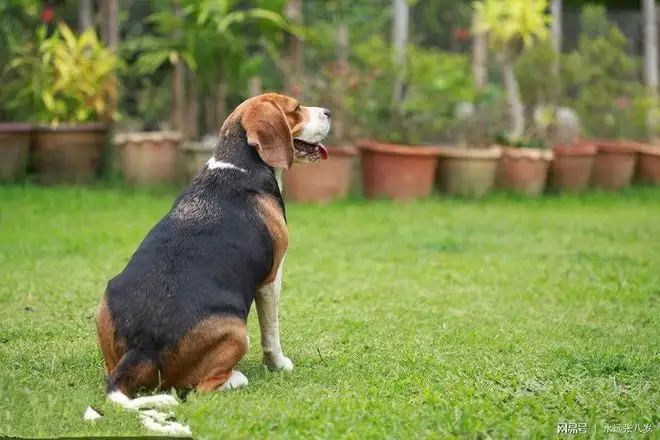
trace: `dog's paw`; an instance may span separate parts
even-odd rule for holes
[[[264,353],[263,358],[263,364],[267,366],[271,371],[293,371],[293,362],[289,358],[285,356],[281,353],[278,355],[271,355]]]
[[[248,380],[246,376],[239,371],[233,369],[230,377],[218,390],[222,391],[244,387],[248,385]]]

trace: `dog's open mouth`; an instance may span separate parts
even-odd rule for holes
[[[303,141],[299,139],[294,139],[294,147],[296,158],[300,160],[316,161],[320,159],[324,160],[328,158],[328,153],[325,147],[322,143],[318,143],[314,144]]]

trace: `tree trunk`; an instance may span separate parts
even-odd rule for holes
[[[187,91],[186,95],[187,99],[186,108],[185,138],[195,140],[199,138],[199,124],[198,117],[199,109],[198,96],[196,84],[196,74],[186,68],[186,75]]]
[[[184,128],[185,124],[186,101],[185,80],[185,68],[182,60],[178,60],[173,69],[171,78],[172,82],[172,125],[174,130],[179,132],[181,136],[185,136]],[[181,16],[181,12],[179,8],[179,2],[176,0],[172,0],[172,8],[177,16]],[[175,37],[180,35],[180,31],[175,31]]]
[[[343,23],[337,27],[336,39],[337,51],[337,69],[340,80],[337,82],[338,86],[336,92],[336,101],[342,104],[345,103],[346,88],[348,68],[349,42],[349,26]],[[343,143],[346,137],[345,120],[345,110],[341,104],[339,107],[333,110],[333,127],[334,137],[338,142]]]
[[[182,136],[184,135],[185,115],[186,98],[185,89],[185,71],[181,61],[174,66],[171,79],[172,81],[172,124],[174,131],[179,131]]]
[[[204,133],[212,133],[218,131],[220,124],[224,121],[218,121],[218,118],[216,116],[216,111],[215,100],[212,93],[205,93],[204,104],[204,120],[205,122]]]
[[[227,102],[228,88],[226,82],[222,78],[218,78],[215,89],[216,107],[216,114],[219,122],[217,128],[218,134],[224,120],[228,117],[227,106]]]
[[[488,71],[486,65],[488,52],[487,41],[487,35],[483,32],[474,32],[472,52],[473,50],[472,68],[474,85],[477,90],[481,90],[487,83],[488,79]],[[474,12],[472,20],[472,24],[473,30],[477,28],[478,15]]]
[[[102,39],[107,46],[113,50],[116,50],[118,42],[118,0],[102,0],[100,9],[101,21],[101,35]]]
[[[404,78],[403,70],[406,64],[406,51],[408,43],[408,24],[410,17],[410,9],[406,0],[394,0],[394,22],[392,32],[392,45],[394,49],[394,61],[397,71],[397,78],[394,83],[393,98],[392,104],[394,111],[392,112],[393,122],[397,126],[401,126],[401,101],[403,101],[403,86]]]
[[[256,76],[249,78],[249,96],[252,97],[257,96],[263,93],[262,82],[261,77],[257,76]]]
[[[287,80],[286,85],[287,93],[291,96],[299,98],[302,91],[299,86],[303,72],[303,45],[301,40],[295,36],[291,36],[289,60],[290,66],[290,74]],[[288,19],[294,23],[301,25],[303,21],[302,18],[302,0],[289,0],[286,5],[285,10],[285,14]]]
[[[644,72],[645,84],[652,101],[651,107],[647,116],[647,128],[650,136],[655,136],[656,121],[655,115],[657,111],[658,101],[658,65],[657,42],[657,20],[655,2],[654,0],[642,0],[642,7],[645,25],[644,28],[645,32],[644,45]]]
[[[108,15],[107,19],[108,23],[108,27],[107,44],[113,51],[117,49],[118,41],[118,15],[119,9],[118,4],[118,0],[107,0],[108,4]]]
[[[557,57],[553,66],[554,72],[555,75],[559,75],[560,70],[560,56],[562,49],[562,0],[552,0],[551,8],[552,20],[551,30],[552,34],[552,40],[553,46],[557,54]]]
[[[80,34],[93,25],[93,21],[92,17],[93,13],[93,9],[92,0],[79,0],[78,23],[78,30]]]
[[[498,55],[499,60],[501,67],[504,85],[512,123],[510,135],[513,138],[520,138],[524,133],[525,124],[524,109],[521,99],[518,82],[515,73],[513,60],[507,50],[503,49]]]

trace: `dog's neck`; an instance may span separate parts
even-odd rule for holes
[[[207,165],[211,169],[217,169],[230,170],[240,173],[252,173],[256,172],[261,173],[267,170],[274,174],[280,194],[283,190],[282,169],[269,167],[259,156],[257,150],[247,144],[247,137],[245,131],[238,120],[235,125],[225,129],[220,135],[216,147],[212,156]]]

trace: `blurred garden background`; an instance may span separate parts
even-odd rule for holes
[[[303,102],[333,109],[330,161],[287,172],[287,197],[292,201],[329,201],[352,191],[373,198],[409,199],[428,196],[434,187],[446,193],[463,196],[483,195],[495,189],[538,195],[548,191],[581,192],[591,188],[617,190],[635,183],[659,184],[660,164],[657,146],[657,16],[654,2],[511,0],[456,1],[452,0],[215,0],[187,1],[1,0],[0,5],[0,149],[2,180],[36,180],[46,183],[80,183],[117,176],[135,186],[188,181],[209,156],[218,127],[235,106],[248,97],[266,91],[279,91],[300,98]]]

